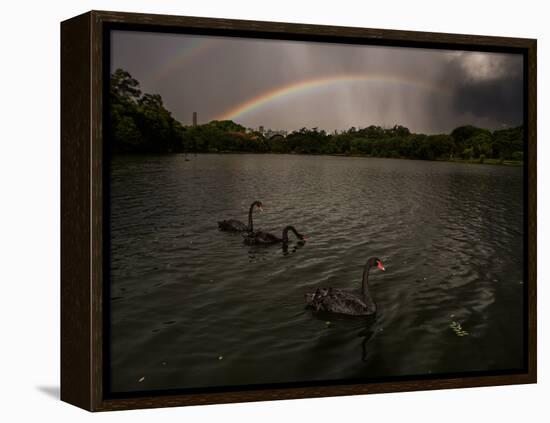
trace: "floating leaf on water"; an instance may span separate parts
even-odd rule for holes
[[[143,376],[137,381],[140,383],[144,381],[145,379],[145,377]]]
[[[461,336],[460,337],[469,335],[469,333],[463,329],[460,323],[459,322],[453,321],[452,323],[451,321],[450,328],[453,330],[457,336]]]
[[[221,354],[218,358],[218,360],[223,360],[223,356]]]
[[[163,361],[162,364],[164,367],[167,363]]]
[[[327,326],[331,325],[331,322],[330,321],[326,321],[325,323]]]

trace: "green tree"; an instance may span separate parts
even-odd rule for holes
[[[524,133],[523,125],[519,127],[493,131],[494,144],[493,142],[493,153],[496,158],[511,160],[516,152],[523,153]]]
[[[184,147],[183,140],[184,129],[181,124],[172,117],[170,112],[164,107],[161,96],[157,94],[142,94],[138,82],[126,70],[118,69],[111,75],[110,86],[110,128],[112,140],[112,148],[113,152],[132,153],[148,153],[153,152],[158,153],[182,151]]]
[[[493,131],[468,125],[457,127],[449,134],[430,135],[412,132],[401,124],[386,128],[379,126],[355,127],[330,133],[318,128],[302,128],[285,135],[278,134],[271,136],[275,131],[257,132],[230,120],[215,120],[202,125],[182,126],[166,108],[160,95],[142,92],[138,82],[126,70],[118,69],[111,74],[109,103],[110,107],[109,127],[112,141],[111,150],[116,153],[220,152],[257,152],[316,154],[356,154],[381,157],[397,157],[430,160],[446,160],[458,157],[470,160],[477,158],[482,162],[489,158],[523,161],[524,130],[522,126]]]

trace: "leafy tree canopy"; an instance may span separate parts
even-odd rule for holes
[[[110,94],[110,130],[112,142],[112,151],[116,153],[218,152],[235,152],[321,154],[357,154],[378,157],[388,157],[436,160],[462,159],[483,161],[489,158],[503,160],[523,160],[523,149],[524,129],[521,127],[492,131],[469,125],[458,127],[449,134],[430,135],[410,132],[408,128],[398,125],[388,128],[373,125],[328,133],[318,128],[304,128],[282,135],[270,130],[263,132],[252,130],[230,120],[215,120],[202,125],[182,126],[164,106],[161,96],[157,94],[142,93],[138,82],[126,70],[118,69],[111,75]]]

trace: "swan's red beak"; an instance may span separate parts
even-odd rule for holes
[[[310,238],[306,235],[302,235],[302,240],[304,240],[304,241],[309,239]]]
[[[381,271],[385,271],[385,268],[381,261],[378,261],[377,266]]]

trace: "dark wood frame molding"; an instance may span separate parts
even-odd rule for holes
[[[536,63],[536,40],[513,38],[294,24],[160,15],[92,11],[61,22],[61,399],[86,410],[95,411],[315,397],[531,383],[536,383],[537,342],[536,337]],[[402,45],[492,51],[516,51],[524,54],[526,87],[526,164],[525,168],[526,232],[526,268],[525,299],[527,325],[526,344],[527,356],[525,373],[469,377],[438,378],[358,384],[283,388],[119,398],[109,398],[104,395],[103,348],[104,335],[103,278],[103,192],[103,90],[104,28],[110,24],[144,28],[148,27],[197,31],[233,31],[253,37],[323,40],[369,44]]]

